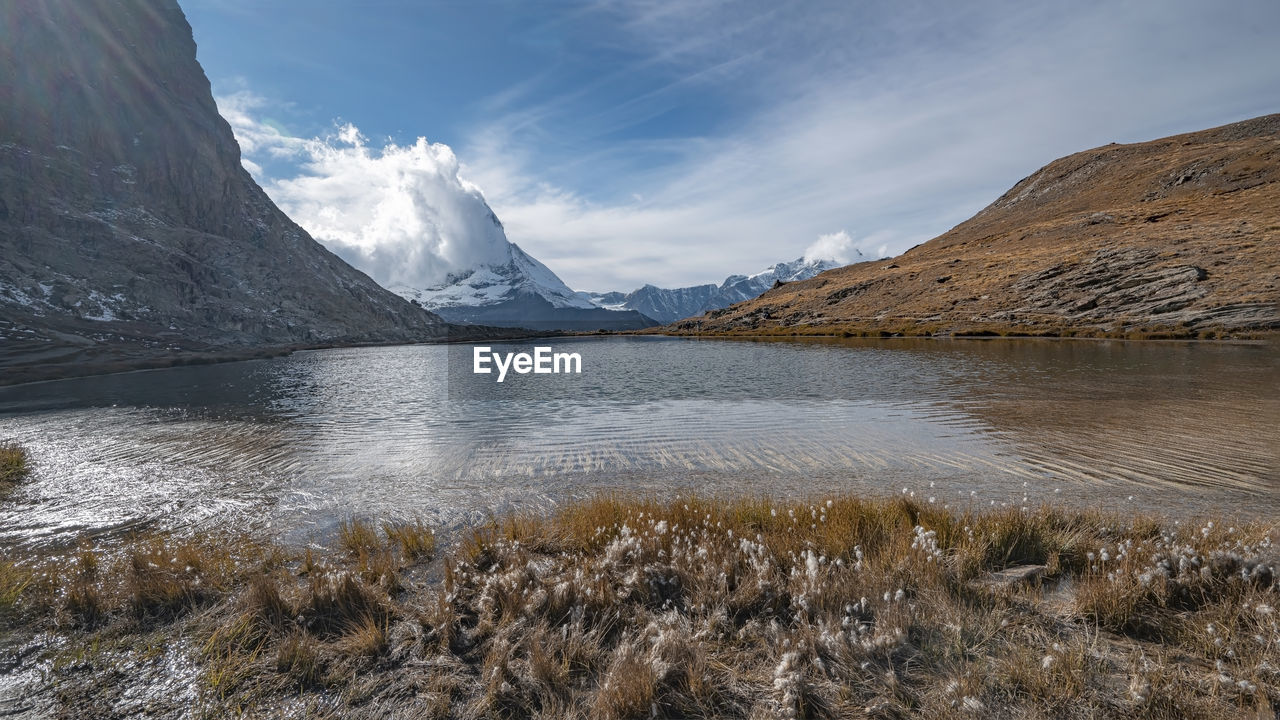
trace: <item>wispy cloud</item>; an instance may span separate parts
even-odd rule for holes
[[[590,41],[617,61],[571,85],[538,74],[481,102],[484,114],[443,174],[465,192],[481,192],[505,225],[508,236],[580,290],[630,289],[647,282],[668,286],[718,281],[730,273],[750,272],[819,247],[857,248],[865,255],[900,252],[966,219],[1019,179],[1055,157],[1112,141],[1132,142],[1280,110],[1280,48],[1267,33],[1280,24],[1280,5],[1269,0],[1085,2],[1056,7],[991,0],[979,3],[867,2],[824,0],[795,4],[709,0],[597,1],[576,5],[566,25],[591,21]],[[345,247],[409,247],[408,235],[358,210],[350,214],[335,203],[367,203],[368,197],[336,188],[346,173],[373,187],[394,187],[369,176],[376,169],[406,173],[442,147],[348,145],[337,152],[256,121],[266,109],[230,107],[247,158],[277,178],[266,183],[270,194],[316,235],[340,238]],[[272,168],[271,159],[290,154],[304,159],[296,178]],[[314,229],[328,211],[362,227]],[[696,107],[698,116],[687,122],[662,122]]]
[[[645,281],[666,284],[705,282],[797,255],[818,236],[846,228],[872,255],[882,245],[894,254],[940,233],[977,211],[1014,182],[1057,156],[1113,141],[1135,141],[1208,126],[1280,109],[1280,50],[1256,31],[1280,21],[1280,6],[1263,2],[1231,2],[1210,8],[1197,3],[1079,3],[1055,11],[1007,3],[949,5],[817,3],[753,13],[740,4],[657,2],[608,4],[600,11],[615,14],[634,53],[684,72],[676,82],[716,82],[701,75],[730,61],[733,72],[755,75],[742,92],[752,95],[716,135],[557,144],[551,153],[543,149],[561,128],[579,126],[578,106],[563,99],[522,107],[478,130],[460,150],[466,172],[483,190],[511,236],[577,287],[630,287]],[[585,187],[569,180],[575,173],[593,178]]]

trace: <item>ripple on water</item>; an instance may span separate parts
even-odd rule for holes
[[[142,526],[197,528],[230,522],[307,533],[347,514],[417,515],[448,524],[468,521],[498,508],[546,505],[602,490],[800,493],[918,489],[922,495],[1020,502],[1025,493],[1094,503],[1128,501],[1168,511],[1273,512],[1278,504],[1276,424],[1280,417],[1280,364],[1271,348],[1145,344],[957,341],[806,343],[710,342],[660,339],[565,340],[558,349],[581,352],[588,372],[578,377],[516,377],[501,386],[467,372],[468,348],[420,346],[317,351],[277,359],[0,388],[0,437],[21,441],[35,457],[36,476],[0,508],[0,540],[56,543],[82,532],[110,532]]]

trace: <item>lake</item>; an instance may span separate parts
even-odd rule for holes
[[[1103,341],[895,339],[785,342],[706,340],[654,337],[559,338],[537,343],[583,356],[581,375],[474,375],[471,346],[408,346],[307,351],[281,358],[0,387],[0,437],[25,444],[35,459],[34,477],[0,506],[0,541],[25,544],[63,543],[82,533],[111,534],[149,526],[200,530],[229,524],[258,527],[298,540],[326,532],[347,516],[420,517],[453,528],[508,509],[540,509],[602,491],[798,494],[808,496],[847,491],[914,494],[922,503],[1031,505],[1047,500],[1119,509],[1268,517],[1280,509],[1280,355],[1274,346]],[[494,351],[530,350],[534,343],[492,344]]]

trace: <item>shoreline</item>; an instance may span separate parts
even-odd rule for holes
[[[24,357],[0,358],[0,388],[79,378],[283,357],[302,351],[347,348],[451,344],[478,341],[508,341],[550,338],[655,337],[699,339],[756,340],[901,340],[905,339],[970,340],[1106,341],[1224,345],[1271,346],[1280,341],[1280,331],[1250,332],[1241,337],[1166,337],[1156,334],[1077,335],[1001,333],[910,333],[879,331],[856,331],[814,328],[810,331],[734,332],[683,332],[666,327],[635,331],[555,332],[476,326],[479,334],[458,334],[443,338],[413,342],[402,341],[291,345],[227,351],[196,351],[99,360],[39,364],[23,363]],[[126,346],[98,345],[91,348],[108,352]]]
[[[476,326],[477,334],[462,333],[441,338],[412,342],[399,341],[379,342],[340,342],[329,344],[288,345],[227,351],[183,352],[127,358],[115,358],[92,362],[78,361],[53,364],[22,364],[23,357],[0,359],[0,387],[22,386],[79,378],[105,376],[191,366],[218,364],[285,357],[297,352],[332,349],[371,347],[390,347],[406,345],[444,345],[477,341],[498,341],[549,338],[564,335],[542,331],[527,331],[515,328],[492,328],[485,326]],[[108,351],[126,346],[102,345],[93,347]]]
[[[144,708],[159,717],[240,712],[253,716],[381,717],[389,712],[425,717],[849,717],[972,717],[976,715],[1082,717],[1251,717],[1280,704],[1280,563],[1275,526],[1184,518],[1175,526],[1145,516],[1046,506],[1025,509],[948,509],[907,498],[841,496],[804,500],[607,495],[567,504],[545,514],[510,512],[438,546],[436,532],[420,524],[345,520],[332,543],[295,548],[232,532],[194,537],[145,534],[107,545],[84,544],[56,559],[0,557],[0,618],[12,676],[30,679],[14,702],[93,719]]]
[[[1267,347],[1280,344],[1280,331],[1265,336],[1253,338],[1142,338],[1091,336],[1023,335],[949,335],[945,334],[925,335],[887,335],[795,334],[782,334],[646,332],[618,333],[634,337],[662,337],[688,339],[730,340],[789,341],[827,340],[842,341],[898,341],[902,340],[1008,342],[1028,341],[1039,342],[1118,342],[1127,343]]]
[[[820,337],[846,339],[886,339],[909,338],[961,339],[1111,340],[1139,342],[1157,342],[1251,343],[1270,344],[1280,340],[1280,329],[1264,328],[1237,331],[1215,330],[1202,332],[1165,329],[1122,331],[1109,331],[1093,328],[1061,328],[1041,330],[1015,326],[979,326],[963,329],[909,323],[883,328],[877,325],[808,325],[788,327],[754,328],[739,331],[725,330],[708,331],[667,326],[652,330],[628,331],[634,335],[655,334],[682,337],[698,337],[803,338]]]

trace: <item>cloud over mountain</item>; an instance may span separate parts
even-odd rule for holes
[[[411,145],[386,144],[376,148],[352,123],[342,124],[326,137],[300,138],[288,134],[254,115],[262,102],[248,93],[218,99],[220,110],[232,125],[246,155],[280,161],[288,167],[287,177],[266,178],[262,165],[248,159],[245,166],[261,179],[275,203],[325,245],[383,285],[422,288],[443,284],[449,275],[487,264],[499,264],[509,260],[508,242],[500,222],[487,205],[479,189],[460,176],[458,159],[447,145],[429,142],[421,136]]]
[[[818,260],[826,260],[841,265],[856,261],[860,261],[872,256],[884,257],[887,253],[887,249],[883,244],[873,253],[864,248],[860,248],[847,231],[841,230],[834,233],[820,235],[817,241],[809,246],[804,253],[804,259],[811,261]]]

